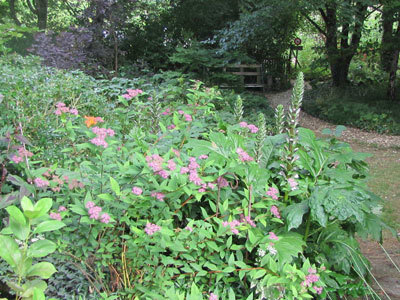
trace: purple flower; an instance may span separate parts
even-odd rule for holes
[[[144,230],[148,235],[152,235],[156,232],[161,230],[161,226],[160,228],[158,225],[150,223],[147,223],[145,228]]]

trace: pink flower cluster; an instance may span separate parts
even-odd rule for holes
[[[281,219],[280,213],[278,207],[274,205],[270,208],[271,213],[276,217],[276,218]]]
[[[171,113],[171,109],[170,108],[166,108],[166,109],[163,113],[162,111],[162,115],[170,115]]]
[[[211,292],[209,295],[209,300],[218,300],[218,296],[215,294]]]
[[[240,214],[240,221],[245,224],[248,224],[253,227],[257,227],[256,226],[255,222],[251,219],[251,216],[246,216],[246,217],[242,214]]]
[[[158,154],[154,154],[150,156],[146,156],[146,160],[148,165],[153,171],[156,174],[160,176],[165,179],[169,177],[169,173],[165,170],[164,170],[162,165],[164,161],[164,159],[160,156]]]
[[[245,122],[241,122],[239,123],[240,127],[244,128],[248,128],[249,129],[251,133],[257,133],[258,131],[258,127],[257,127],[253,124],[248,124]]]
[[[269,195],[272,199],[277,200],[278,200],[278,197],[279,193],[278,189],[274,188],[275,187],[270,187],[267,191],[266,193],[268,197]]]
[[[142,194],[142,189],[138,187],[133,187],[132,189],[132,193],[139,196],[140,195]]]
[[[138,95],[143,93],[143,91],[139,89],[127,89],[127,93],[122,95],[125,99],[129,100],[137,96]]]
[[[61,214],[59,213],[51,212],[50,214],[50,218],[56,220],[61,221],[62,219]]]
[[[249,156],[247,152],[246,152],[241,148],[237,148],[236,151],[239,156],[239,159],[243,162],[249,161],[253,161],[254,159],[250,156]]]
[[[106,213],[102,213],[104,214],[100,215],[102,208],[98,206],[95,206],[95,203],[91,201],[88,201],[85,206],[88,210],[89,216],[89,218],[97,220],[101,219],[100,220],[100,222],[107,224],[110,220],[110,216]]]
[[[222,224],[224,227],[228,227],[229,226],[232,233],[235,234],[239,234],[239,232],[237,228],[235,227],[240,226],[241,222],[237,220],[234,220],[230,222],[224,221],[223,220]]]
[[[145,228],[144,230],[146,233],[147,234],[151,236],[152,235],[156,232],[161,230],[161,227],[155,224],[151,223],[147,223]]]
[[[269,232],[269,239],[274,240],[279,240],[279,239],[274,232]]]
[[[312,268],[309,268],[308,271],[308,275],[306,275],[306,279],[301,284],[302,286],[311,287],[313,284],[314,283],[319,281],[319,275],[316,274],[316,270]],[[323,289],[323,287],[313,286],[313,288],[316,292],[317,294],[321,294]]]
[[[191,122],[193,120],[191,115],[190,114],[186,114],[183,110],[179,110],[178,113],[182,115],[184,115],[184,117],[187,122]]]
[[[163,202],[165,197],[165,194],[158,192],[153,192],[152,191],[151,196],[154,197],[161,202]]]
[[[35,183],[36,187],[41,188],[47,188],[45,187],[49,186],[49,181],[43,179],[38,177],[34,179],[34,185]]]
[[[224,177],[220,176],[217,179],[217,184],[219,188],[227,187],[229,184],[228,182]]]
[[[56,107],[55,114],[59,116],[60,115],[63,113],[69,113],[74,115],[78,115],[78,110],[75,108],[70,108],[65,105],[66,104],[62,102],[58,102],[56,105]]]
[[[33,153],[27,150],[23,147],[22,146],[18,148],[18,155],[13,155],[11,158],[11,159],[14,163],[18,163],[22,162],[24,157],[32,157],[33,155]]]
[[[108,134],[109,137],[114,136],[115,134],[114,130],[113,130],[109,128],[105,128],[93,127],[92,130],[92,132],[96,134],[96,137],[90,140],[91,143],[98,146],[102,146],[105,148],[109,147],[108,146],[108,144],[105,140]]]

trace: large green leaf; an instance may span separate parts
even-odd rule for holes
[[[51,220],[49,221],[45,221],[40,223],[35,229],[33,233],[36,234],[51,231],[57,230],[65,226],[65,225],[63,222],[55,220]]]
[[[56,249],[56,245],[55,243],[48,240],[39,240],[30,245],[30,246],[28,250],[28,256],[33,257],[42,257],[46,256],[51,253],[53,253]]]
[[[23,214],[20,209],[15,206],[10,206],[6,208],[6,211],[9,213],[10,217],[14,218],[14,220],[22,225],[26,225],[26,219],[24,215]]]
[[[274,246],[277,251],[278,258],[281,265],[287,262],[292,262],[293,257],[297,257],[299,253],[301,253],[305,244],[301,235],[294,233],[287,233],[283,235],[279,235],[279,240],[275,242]]]
[[[16,243],[14,239],[8,236],[0,235],[0,257],[4,259],[11,267],[15,268],[15,267],[19,262],[22,256],[21,252],[20,252],[18,244]]]
[[[50,263],[48,262],[41,262],[32,266],[27,272],[26,276],[29,277],[37,276],[43,278],[43,279],[47,279],[51,277],[57,271],[54,266]]]
[[[305,214],[309,211],[308,200],[305,200],[300,203],[294,204],[293,204],[287,207],[282,211],[286,215],[286,219],[289,231],[293,228],[295,229],[299,227],[302,223],[304,213]]]

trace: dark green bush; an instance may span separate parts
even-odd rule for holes
[[[347,125],[353,126],[364,130],[397,135],[400,135],[400,109],[398,104],[399,99],[396,101],[390,101],[386,96],[385,91],[382,87],[372,86],[350,86],[346,88],[337,89],[326,84],[323,84],[305,93],[303,108],[307,113],[336,124]]]

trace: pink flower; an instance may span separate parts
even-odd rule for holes
[[[100,222],[107,224],[108,224],[110,220],[110,216],[106,213],[103,213],[100,218]]]
[[[78,110],[75,108],[71,108],[69,112],[74,115],[78,115]]]
[[[58,210],[58,212],[62,212],[67,210],[66,207],[62,206],[60,206]]]
[[[273,215],[277,218],[280,219],[281,217],[277,206],[273,205],[270,210]]]
[[[100,212],[102,211],[102,208],[98,206],[94,206],[94,207],[89,208],[88,212],[89,214],[89,218],[97,220],[100,216]]]
[[[253,161],[254,159],[250,156],[249,156],[247,152],[246,152],[241,148],[237,148],[236,152],[238,153],[239,157],[239,159],[243,162],[249,161]]]
[[[142,189],[138,187],[133,187],[132,189],[132,193],[134,193],[136,195],[141,195],[142,193]]]
[[[252,219],[251,221],[251,216],[246,216],[245,219],[247,223],[248,224],[253,227],[256,227],[256,225],[254,221]]]
[[[91,201],[88,201],[85,206],[87,209],[93,208],[95,205],[95,203]]]
[[[239,123],[240,127],[245,128],[249,125],[245,122],[241,122]]]
[[[104,147],[105,148],[109,147],[108,146],[108,144],[104,139],[97,137],[92,139],[91,138],[90,142],[95,145]]]
[[[154,197],[161,202],[163,202],[165,197],[166,196],[162,193],[158,192],[153,192],[152,191],[151,196]]]
[[[107,129],[106,130],[107,133],[110,137],[115,135],[115,134],[114,130],[113,130],[109,128]]]
[[[15,155],[14,154],[11,158],[12,161],[17,164],[23,161],[23,158],[19,156]]]
[[[180,172],[180,174],[185,174],[189,172],[189,168],[185,167],[181,167]]]
[[[192,120],[192,116],[188,114],[185,114],[184,116],[186,121],[189,122],[193,121]]]
[[[269,239],[276,240],[280,239],[274,234],[276,233],[270,232],[269,233]]]
[[[201,188],[199,189],[198,190],[199,193],[203,193],[207,190],[205,188]]]
[[[95,117],[95,121],[101,123],[105,121],[101,118],[103,117]]]
[[[182,115],[183,113],[184,115],[184,111],[182,110],[178,110],[178,113]]]
[[[221,176],[217,178],[217,183],[218,187],[223,188],[223,187],[227,187],[229,185],[227,180],[223,177]]]
[[[165,170],[161,170],[155,173],[156,174],[157,174],[163,178],[166,179],[169,177],[169,173]]]
[[[172,171],[176,169],[176,164],[171,158],[169,161],[168,159],[168,163],[167,167]]]
[[[160,228],[158,225],[150,223],[147,223],[145,228],[144,230],[146,233],[147,234],[151,236],[152,235],[156,232],[161,230],[161,226]]]
[[[208,155],[202,154],[204,155],[200,155],[199,158],[199,159],[203,160],[201,159],[207,159],[208,157]]]
[[[176,125],[172,124],[168,126],[167,129],[171,130],[176,128]]]
[[[218,296],[215,294],[211,292],[209,295],[209,300],[218,300]]]
[[[56,220],[61,221],[62,219],[61,214],[59,213],[51,212],[50,214],[50,218]]]
[[[313,288],[316,292],[316,293],[320,295],[322,293],[323,287],[319,287],[315,286]]]
[[[39,188],[44,188],[48,186],[49,186],[49,182],[46,180],[44,180],[40,178],[35,178],[34,181],[35,185]]]
[[[238,220],[234,220],[230,222],[224,221],[223,220],[222,224],[224,227],[228,227],[229,226],[232,233],[235,234],[239,234],[239,232],[236,227],[240,225],[240,222]]]
[[[172,150],[177,157],[180,157],[180,151],[176,149],[172,149]]]
[[[191,232],[193,231],[193,228],[189,226],[186,226],[185,229]]]
[[[18,150],[19,156],[24,157],[32,157],[33,155],[33,153],[27,150],[23,147],[19,147]]]
[[[202,181],[200,177],[199,178],[198,174],[196,170],[191,170],[189,174],[189,181],[193,182],[196,185],[201,185]]]
[[[169,115],[170,113],[170,108],[167,108],[163,113],[162,111],[162,115]]]
[[[275,188],[274,187],[270,187],[267,191],[266,194],[272,198],[272,199],[277,200],[278,200],[278,195],[279,191]]]
[[[256,125],[250,124],[246,127],[250,130],[251,133],[257,133],[258,131],[258,127],[254,126]]]
[[[208,183],[207,184],[208,188],[213,189],[215,188],[215,184],[214,184],[210,182]]]

